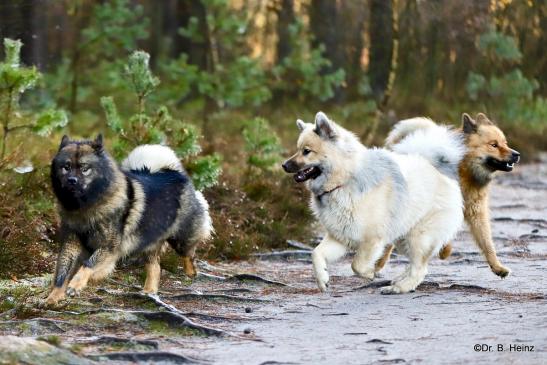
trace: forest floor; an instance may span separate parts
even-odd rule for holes
[[[494,237],[501,262],[512,269],[512,274],[503,280],[492,274],[466,230],[454,242],[454,252],[448,260],[432,259],[425,282],[412,294],[381,296],[378,287],[403,269],[406,259],[395,254],[380,278],[367,288],[352,274],[349,257],[332,267],[330,293],[320,294],[312,277],[310,253],[305,247],[283,254],[267,255],[248,261],[215,263],[199,262],[201,274],[192,282],[181,276],[164,273],[159,299],[140,295],[140,278],[136,272],[120,270],[111,279],[88,288],[81,297],[68,300],[59,309],[39,309],[36,304],[45,296],[51,276],[47,276],[0,282],[0,364],[22,363],[46,365],[51,363],[92,364],[102,360],[114,363],[292,364],[385,364],[408,363],[439,364],[545,364],[547,357],[547,162],[518,166],[513,173],[499,176],[492,188],[491,202]]]

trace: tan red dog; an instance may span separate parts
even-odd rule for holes
[[[503,133],[485,114],[479,113],[474,120],[465,112],[462,116],[462,126],[460,132],[463,136],[466,148],[466,152],[458,167],[459,180],[464,201],[464,216],[476,243],[483,253],[493,272],[502,278],[507,276],[510,272],[508,268],[502,265],[497,256],[495,247],[492,240],[489,213],[489,184],[497,171],[512,171],[514,164],[520,160],[520,153],[510,148]],[[391,132],[385,142],[388,147],[396,145],[417,131],[437,127],[434,122],[426,118],[414,118],[400,121]],[[442,259],[450,256],[451,246],[448,242],[441,250],[439,254]],[[383,267],[391,251],[389,248],[378,264]]]

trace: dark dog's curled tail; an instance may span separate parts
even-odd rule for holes
[[[182,165],[175,153],[171,148],[161,145],[142,145],[135,148],[122,163],[122,169],[126,170],[126,171],[147,169],[151,174],[162,170],[169,170],[181,172],[184,172]]]

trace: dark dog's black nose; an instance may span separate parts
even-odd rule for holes
[[[70,185],[76,185],[78,182],[78,178],[74,176],[69,176],[67,180]]]
[[[519,162],[520,158],[520,154],[519,152],[515,150],[511,150],[512,152],[512,158],[515,163]]]

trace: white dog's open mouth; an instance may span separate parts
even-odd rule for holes
[[[294,176],[294,180],[297,182],[303,182],[310,179],[314,179],[318,177],[321,173],[321,169],[319,167],[315,166],[310,166],[312,167],[307,167],[298,171]]]

